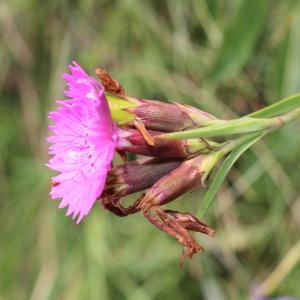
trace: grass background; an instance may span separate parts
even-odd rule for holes
[[[91,73],[98,66],[105,68],[123,84],[129,95],[152,99],[171,100],[194,105],[225,118],[245,114],[300,90],[300,2],[295,0],[278,1],[251,0],[204,1],[180,0],[158,1],[119,0],[111,1],[79,0],[75,1],[1,0],[0,5],[0,200],[0,299],[102,299],[127,299],[134,300],[167,299],[248,299],[252,287],[267,280],[269,296],[286,294],[300,297],[300,276],[299,251],[295,251],[299,245],[300,213],[300,184],[299,159],[300,147],[299,120],[272,134],[256,145],[243,156],[232,170],[204,220],[217,229],[217,236],[213,239],[195,235],[207,250],[180,269],[178,265],[181,248],[176,241],[154,228],[142,217],[138,215],[122,219],[109,214],[96,205],[91,214],[79,226],[64,216],[66,211],[57,209],[57,202],[49,200],[49,179],[51,172],[44,167],[47,157],[47,112],[54,108],[54,100],[63,97],[64,84],[60,75],[67,70],[67,64],[75,59]],[[201,191],[196,191],[181,198],[171,205],[181,210],[196,211],[201,199]],[[277,282],[272,274],[280,276]]]

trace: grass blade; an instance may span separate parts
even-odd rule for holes
[[[162,139],[176,139],[195,138],[199,138],[210,137],[231,135],[233,134],[248,133],[263,130],[267,128],[273,121],[270,119],[243,118],[227,121],[218,121],[214,124],[199,128],[178,132],[162,134],[155,138]]]
[[[212,200],[216,194],[228,173],[234,164],[243,153],[263,136],[266,133],[264,132],[254,136],[250,141],[246,142],[231,152],[224,161],[219,168],[214,177],[210,185],[201,202],[197,215],[200,218],[202,218],[206,212]]]
[[[300,93],[288,97],[281,100],[271,105],[247,115],[247,117],[255,117],[259,118],[264,117],[264,118],[269,117],[273,117],[282,114],[286,113],[296,108],[300,107]]]
[[[255,0],[251,1],[244,0],[240,2],[237,14],[233,19],[231,23],[225,31],[224,42],[222,46],[218,50],[216,60],[208,76],[211,79],[224,79],[234,75],[237,71],[241,69],[250,57],[254,47],[261,34],[261,30],[266,22],[266,14],[268,7],[268,1]],[[239,50],[237,52],[237,44]]]

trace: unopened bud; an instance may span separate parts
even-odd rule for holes
[[[183,105],[176,103],[168,103],[152,100],[137,99],[139,102],[139,104],[132,107],[125,108],[124,110],[133,114],[144,124],[147,129],[150,129],[165,132],[171,132],[184,130],[190,128],[203,126],[209,121],[216,119],[217,118],[208,113],[189,106]]]
[[[141,210],[146,218],[155,226],[161,230],[176,238],[178,242],[184,246],[184,250],[181,259],[181,265],[185,258],[192,258],[193,254],[203,250],[203,247],[196,242],[194,238],[190,235],[189,231],[201,232],[213,236],[215,231],[190,213],[182,213],[175,211],[162,209],[161,206],[175,199],[196,186],[198,184],[203,184],[204,180],[218,160],[218,155],[201,155],[192,159],[185,161],[172,171],[159,180],[129,208],[125,210],[126,214],[134,213]]]
[[[155,183],[147,192],[137,203],[137,208],[139,209],[146,210],[154,206],[160,206],[165,204],[175,199],[193,188],[198,185],[204,185],[204,180],[208,175],[220,158],[216,155],[201,155],[183,162],[182,164],[162,178]]]
[[[216,117],[208,113],[187,105],[180,104],[175,102],[167,103],[154,100],[148,100],[130,97],[126,93],[121,84],[110,76],[105,70],[98,68],[95,72],[100,80],[101,80],[106,92],[108,92],[116,96],[133,104],[123,107],[123,110],[134,115],[136,120],[141,121],[147,129],[150,129],[165,132],[172,132],[184,130],[189,128],[205,126],[209,121],[217,119]],[[107,96],[108,102],[111,101],[110,96]]]
[[[150,187],[158,180],[162,177],[176,168],[182,163],[182,159],[163,159],[155,158],[142,161],[138,160],[114,167],[109,173],[106,181],[106,185],[104,193],[104,196],[121,197],[133,193],[144,190]]]
[[[124,151],[138,154],[146,156],[157,157],[186,157],[197,154],[197,155],[209,153],[219,148],[219,144],[217,143],[202,139],[171,140],[158,139],[153,146],[149,145],[139,131],[134,129],[125,128],[123,129],[119,129],[118,136],[119,136],[118,149]],[[163,132],[148,130],[149,136],[154,137],[161,134]]]

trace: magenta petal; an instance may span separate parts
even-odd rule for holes
[[[88,214],[96,200],[100,197],[104,187],[107,174],[111,167],[111,163],[115,152],[117,137],[116,127],[113,122],[104,92],[104,88],[97,80],[89,76],[76,62],[69,66],[71,74],[64,74],[63,78],[66,80],[68,88],[65,92],[69,99],[56,101],[58,108],[53,112],[49,112],[49,117],[55,123],[49,126],[53,134],[46,139],[52,144],[49,148],[49,152],[52,156],[47,165],[47,166],[52,169],[61,173],[52,178],[53,184],[50,194],[53,199],[62,198],[59,207],[61,208],[68,207],[67,215],[72,215],[73,219],[78,217],[77,223]]]

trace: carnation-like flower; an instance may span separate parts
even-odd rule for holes
[[[88,214],[96,200],[101,196],[104,187],[107,174],[111,167],[114,154],[117,142],[117,130],[115,125],[112,120],[110,112],[104,92],[104,88],[97,80],[90,76],[75,62],[69,66],[71,72],[63,76],[67,83],[68,89],[64,92],[68,99],[55,102],[59,105],[55,112],[49,112],[49,118],[53,120],[54,124],[48,127],[54,133],[47,140],[54,144],[49,147],[49,154],[53,155],[47,166],[56,171],[60,172],[60,174],[52,178],[52,188],[50,194],[53,199],[63,198],[58,207],[63,208],[68,206],[67,215],[73,214],[73,219],[78,216],[77,224],[81,221],[84,216]]]

